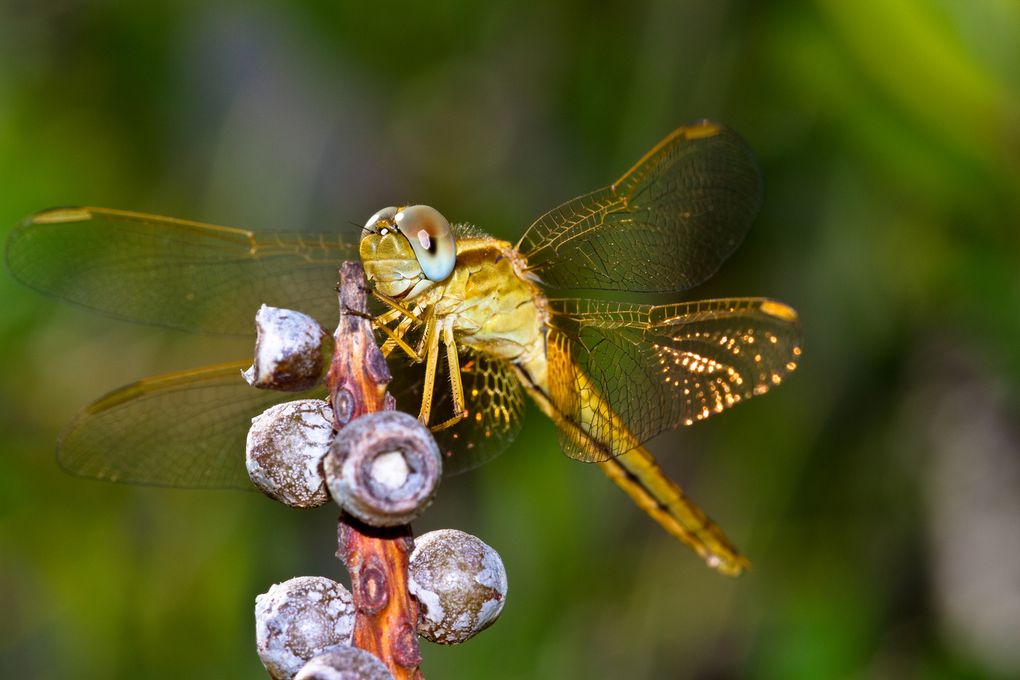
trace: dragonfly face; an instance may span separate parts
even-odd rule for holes
[[[376,285],[379,292],[388,297],[399,300],[410,300],[449,276],[455,266],[456,256],[456,241],[448,221],[436,209],[423,205],[399,207],[388,207],[375,213],[365,224],[359,249],[359,254],[368,276]]]
[[[744,140],[722,125],[705,120],[674,130],[613,184],[569,201],[538,217],[515,245],[459,228],[425,205],[387,208],[370,217],[356,245],[333,233],[258,232],[99,208],[54,209],[32,216],[10,234],[6,255],[10,272],[33,288],[116,317],[193,331],[253,335],[253,316],[260,304],[302,310],[329,327],[336,323],[335,282],[340,261],[359,256],[385,310],[375,320],[394,369],[390,390],[404,411],[421,405],[420,418],[434,427],[449,472],[470,469],[498,455],[519,433],[525,393],[558,425],[562,451],[575,459],[596,463],[651,517],[722,572],[738,574],[747,564],[713,523],[661,472],[643,443],[661,432],[703,420],[777,387],[801,360],[798,314],[790,306],[765,298],[733,298],[657,306],[549,296],[548,290],[678,291],[705,281],[739,245],[759,208],[762,193],[759,172]],[[59,460],[71,473],[103,479],[185,487],[250,487],[243,461],[244,439],[251,418],[277,402],[297,396],[254,391],[239,376],[248,361],[146,379],[110,393],[82,411],[60,437]]]

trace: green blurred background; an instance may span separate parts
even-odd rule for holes
[[[474,532],[502,552],[511,590],[501,621],[467,645],[423,649],[428,678],[1020,678],[1020,245],[1020,6],[1011,0],[877,0],[796,2],[420,3],[7,2],[0,4],[0,226],[5,232],[32,211],[56,205],[95,204],[257,228],[340,228],[394,202],[428,202],[450,217],[514,239],[540,211],[613,179],[677,124],[705,116],[728,122],[746,137],[759,156],[767,189],[765,208],[745,244],[710,283],[686,296],[769,295],[790,302],[803,314],[806,350],[800,370],[772,394],[655,444],[669,470],[749,554],[756,568],[736,581],[718,576],[644,517],[595,469],[559,455],[552,426],[534,410],[512,450],[483,469],[448,481],[417,531],[450,526]],[[0,275],[0,677],[263,677],[254,647],[253,598],[274,582],[309,573],[336,576],[333,509],[295,512],[252,493],[161,490],[76,480],[59,471],[52,454],[59,428],[98,394],[144,375],[245,356],[251,349],[112,321],[43,298]]]

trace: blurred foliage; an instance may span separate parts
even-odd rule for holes
[[[653,525],[593,469],[557,454],[553,428],[533,411],[521,439],[507,454],[479,471],[449,481],[418,531],[449,525],[475,533],[502,552],[511,590],[503,619],[477,639],[455,648],[425,647],[427,678],[664,678],[1017,677],[1020,673],[1020,538],[1015,529],[1020,483],[1020,392],[1020,6],[1009,0],[879,0],[795,2],[428,3],[112,2],[7,0],[0,9],[0,224],[7,230],[32,211],[60,204],[95,204],[252,227],[348,228],[384,205],[417,200],[510,239],[547,207],[611,180],[676,124],[705,116],[727,121],[758,151],[767,190],[765,209],[744,246],[712,281],[689,296],[772,295],[797,306],[805,322],[803,367],[777,392],[659,443],[665,464],[750,554],[756,569],[736,581],[717,576]],[[62,422],[99,393],[140,376],[245,355],[250,348],[112,322],[43,298],[0,276],[0,348],[5,359],[0,391],[0,675],[7,677],[260,677],[254,646],[253,600],[271,584],[302,573],[337,576],[332,510],[293,512],[254,494],[134,488],[72,479],[57,469],[50,452]]]

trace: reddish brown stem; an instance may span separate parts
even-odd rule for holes
[[[356,615],[353,640],[355,646],[370,652],[383,661],[397,680],[423,679],[419,666],[421,660],[416,631],[419,608],[407,589],[408,556],[414,545],[410,527],[377,528],[368,526],[343,513],[339,519],[337,555],[350,572]],[[375,342],[367,309],[366,286],[363,269],[356,262],[345,262],[340,269],[340,322],[335,334],[335,348],[326,382],[334,412],[335,426],[338,430],[359,415],[393,408],[393,399],[385,390],[391,379],[385,360]]]

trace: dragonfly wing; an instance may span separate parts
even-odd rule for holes
[[[7,239],[6,262],[15,278],[42,292],[117,318],[192,331],[251,335],[254,330],[253,317],[260,304],[297,309],[333,326],[337,315],[337,271],[342,260],[357,257],[357,246],[342,241],[338,234],[256,232],[123,211],[94,208],[64,208],[37,213],[18,226]]]
[[[58,446],[58,459],[62,467],[76,475],[121,482],[192,488],[252,488],[245,467],[245,438],[252,419],[270,406],[281,401],[324,396],[324,389],[303,394],[275,392],[255,389],[244,381],[239,372],[247,365],[240,362],[153,377],[123,387],[101,398],[81,411],[62,433]]]
[[[529,269],[548,287],[645,291],[673,291],[693,287],[711,276],[742,241],[761,204],[762,188],[759,171],[748,146],[735,132],[717,123],[704,121],[676,129],[641,159],[624,176],[610,186],[572,200],[542,215],[525,233],[517,247],[527,260]]]
[[[245,441],[251,419],[276,403],[303,398],[323,398],[326,391],[322,387],[300,394],[253,389],[239,375],[248,364],[239,362],[148,378],[113,391],[82,410],[65,429],[58,444],[58,459],[62,467],[74,475],[120,482],[188,488],[251,488],[244,462]],[[519,382],[507,363],[477,355],[466,358],[462,370],[469,417],[452,427],[436,433],[447,474],[456,474],[478,466],[500,454],[520,432],[524,400]],[[415,411],[420,403],[424,373],[420,364],[395,367],[391,389],[401,408]],[[437,390],[434,413],[452,413],[449,390]]]
[[[799,362],[801,337],[796,311],[784,304],[764,298],[736,298],[656,306],[575,299],[550,301],[553,310],[548,340],[550,397],[558,410],[573,423],[590,434],[592,438],[560,437],[566,454],[578,459],[597,462],[624,453],[663,431],[702,420],[778,385]]]
[[[471,351],[461,352],[461,368],[467,417],[449,428],[433,433],[443,455],[444,474],[453,475],[475,468],[491,460],[504,451],[520,432],[524,409],[524,395],[519,380],[508,363]],[[389,389],[397,401],[397,408],[416,414],[421,404],[424,380],[424,364],[416,364],[392,358],[390,363],[394,377]],[[431,422],[440,422],[453,415],[451,389],[435,389]],[[450,382],[445,373],[445,362],[440,362],[436,379],[437,386]]]

